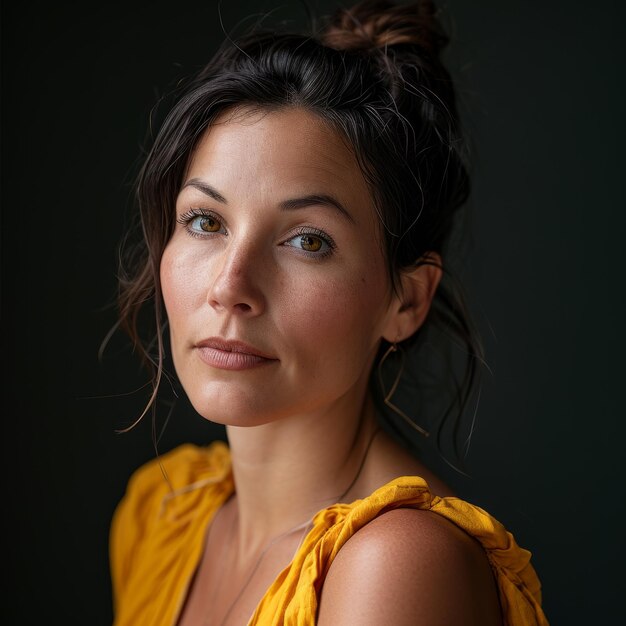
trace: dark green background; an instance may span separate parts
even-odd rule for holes
[[[523,1],[449,0],[443,5],[453,32],[448,60],[458,85],[464,119],[475,147],[472,242],[465,275],[493,374],[485,380],[469,462],[471,481],[438,467],[462,494],[500,519],[530,551],[543,584],[545,610],[552,625],[620,623],[623,614],[624,502],[624,232],[624,4],[609,0],[532,3]],[[215,2],[45,3],[40,1],[2,4],[2,403],[3,516],[8,518],[3,555],[3,624],[109,625],[112,619],[106,536],[111,515],[132,470],[154,455],[148,419],[128,435],[114,434],[138,414],[146,394],[131,392],[146,381],[121,338],[116,338],[99,364],[98,346],[114,320],[116,246],[129,212],[132,182],[152,105],[180,79],[208,59],[222,36]],[[194,415],[181,401],[160,446],[163,451],[186,439],[201,442],[222,433]],[[301,3],[227,2],[221,11],[226,28],[253,12],[277,8],[277,19],[304,20]],[[326,11],[338,3],[310,1]]]

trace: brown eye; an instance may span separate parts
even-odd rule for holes
[[[301,235],[301,241],[300,239],[302,249],[312,252],[316,252],[320,250],[323,244],[322,240],[318,237],[309,234]]]
[[[199,223],[198,225],[201,230],[205,232],[216,232],[220,230],[220,224],[217,220],[212,217],[208,216],[203,216],[199,218]]]
[[[303,253],[308,255],[312,258],[322,258],[332,253],[334,249],[334,244],[332,239],[326,234],[316,229],[306,230],[303,229],[290,239],[284,242],[284,245],[295,248]]]

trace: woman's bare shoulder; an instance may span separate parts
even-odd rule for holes
[[[496,583],[485,552],[478,542],[448,520],[431,511],[408,509],[395,509],[379,516],[354,534],[341,549],[330,567],[321,596],[318,624],[322,626],[339,626],[357,623],[361,626],[371,626],[390,623],[396,626],[415,625],[418,614],[420,626],[450,623],[460,626],[497,626],[502,623]]]

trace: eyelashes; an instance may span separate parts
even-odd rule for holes
[[[209,236],[219,233],[227,234],[221,219],[213,212],[202,209],[191,209],[178,217],[176,221],[183,226],[189,235],[197,237]]]
[[[281,245],[293,248],[299,253],[309,257],[318,258],[329,256],[336,249],[336,245],[332,237],[325,232],[314,227],[300,226],[288,234],[286,238],[282,240]],[[199,238],[206,238],[221,234],[227,236],[228,232],[221,218],[213,212],[205,209],[192,208],[177,217],[176,221],[183,226],[188,235]]]
[[[312,256],[324,257],[330,255],[334,250],[336,246],[332,238],[322,231],[315,228],[305,227],[301,227],[295,230],[294,236],[282,243],[284,245],[296,248]]]

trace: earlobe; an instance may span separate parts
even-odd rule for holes
[[[392,343],[401,341],[413,335],[422,325],[430,309],[435,294],[443,273],[441,256],[435,252],[427,252],[421,258],[415,267],[401,272],[400,277],[400,283],[401,292],[394,300],[394,306],[383,338]]]

